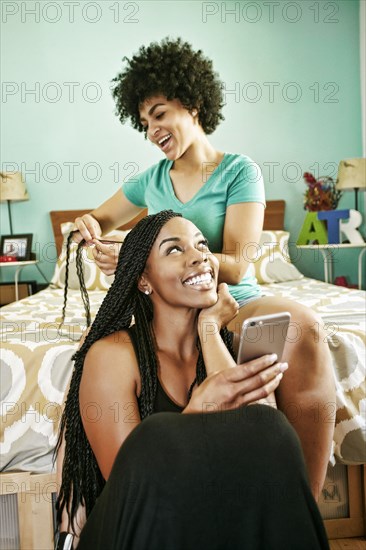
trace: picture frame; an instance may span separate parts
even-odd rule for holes
[[[31,256],[31,251],[33,234],[18,234],[16,235],[2,235],[0,245],[0,256],[5,257],[11,258],[15,258],[15,261],[26,261],[30,260]]]

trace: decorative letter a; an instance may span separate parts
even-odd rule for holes
[[[319,244],[328,244],[328,239],[326,226],[324,222],[319,220],[317,216],[319,214],[316,212],[308,212],[302,227],[296,244],[299,245],[305,245],[314,243]]]

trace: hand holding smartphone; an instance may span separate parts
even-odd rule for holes
[[[278,361],[281,361],[291,315],[287,312],[260,316],[249,318],[243,321],[237,360],[237,364],[241,364],[265,355],[276,353]]]

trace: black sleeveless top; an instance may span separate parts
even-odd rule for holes
[[[154,413],[163,412],[176,412],[181,413],[184,407],[180,406],[176,403],[167,395],[162,386],[158,377],[157,378],[157,390],[155,398],[154,407]],[[135,326],[133,325],[128,331],[130,335],[132,343],[133,344],[136,356],[138,358],[136,337],[135,332]]]

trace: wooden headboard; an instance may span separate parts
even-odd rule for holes
[[[53,230],[57,251],[60,255],[63,241],[63,236],[61,232],[61,224],[67,222],[73,222],[77,216],[79,217],[91,211],[93,209],[87,209],[83,210],[75,210],[55,211],[51,211],[50,214]],[[272,201],[267,201],[267,206],[265,210],[264,229],[272,230],[284,229],[285,200],[274,200]],[[117,229],[126,230],[132,228],[140,219],[146,215],[147,211],[145,210],[126,224]]]

